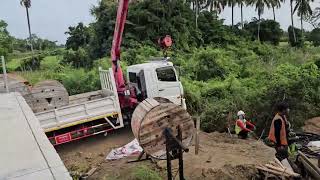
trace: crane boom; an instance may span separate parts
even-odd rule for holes
[[[128,11],[129,1],[130,0],[120,0],[118,5],[116,22],[114,32],[112,46],[111,52],[112,68],[114,73],[116,85],[118,93],[123,94],[124,94],[125,88],[125,83],[122,70],[120,64],[120,49],[122,38],[122,36],[125,24]]]
[[[129,0],[119,0],[116,20],[113,38],[112,45],[111,54],[112,68],[115,80],[118,95],[121,108],[125,108],[127,107],[134,108],[137,103],[136,95],[135,94],[134,90],[130,89],[128,89],[130,92],[130,96],[129,96],[125,93],[127,89],[126,88],[125,79],[124,81],[123,72],[120,63],[120,48],[122,40],[122,37],[126,20],[127,14],[128,12]]]

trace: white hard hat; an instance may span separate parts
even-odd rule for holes
[[[237,116],[244,115],[245,115],[244,111],[240,110],[239,112],[238,110]]]

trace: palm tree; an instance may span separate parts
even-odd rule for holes
[[[313,26],[313,28],[317,28],[320,27],[320,7],[316,7],[312,13],[312,15],[309,15],[305,17],[304,16],[304,20]]]
[[[209,10],[211,13],[214,9],[217,14],[216,15],[216,16],[224,9],[225,5],[225,1],[223,0],[192,0],[192,8],[195,12],[196,16],[196,29],[198,26],[198,18],[199,12],[203,10],[204,9],[209,9]]]
[[[263,14],[265,6],[269,8],[270,6],[270,1],[268,0],[251,0],[247,1],[250,2],[247,4],[255,6],[255,8],[258,13],[258,32],[257,36],[259,42],[260,40],[260,27],[261,15]]]
[[[301,34],[302,40],[304,39],[303,32],[304,31],[303,28],[303,18],[309,15],[312,15],[312,10],[310,6],[310,2],[312,2],[315,0],[296,0],[296,5],[294,9],[294,12],[297,11],[297,15],[300,17],[301,21]]]
[[[226,4],[229,6],[231,6],[232,10],[232,28],[234,25],[234,7],[237,3],[237,0],[226,0]]]
[[[241,14],[241,27],[243,28],[244,27],[243,18],[243,5],[247,5],[245,4],[249,1],[247,0],[237,0],[237,4],[240,6]]]
[[[283,0],[270,0],[270,4],[272,8],[273,12],[273,20],[276,21],[275,12],[275,8],[280,8],[281,7],[281,3],[285,1]]]
[[[298,41],[296,40],[295,29],[293,19],[294,12],[293,9],[293,1],[295,0],[290,0],[290,4],[291,18],[291,24],[293,33],[294,41],[294,42]]]
[[[32,37],[30,24],[29,13],[28,9],[31,7],[31,0],[21,0],[20,3],[21,5],[25,7],[27,16],[28,27],[29,33],[29,38],[30,46],[32,54],[33,56],[33,50]]]
[[[223,0],[209,0],[207,1],[211,3],[209,3],[210,5],[210,10],[212,13],[213,9],[218,13],[218,14],[222,12],[222,11],[225,7],[225,4]]]

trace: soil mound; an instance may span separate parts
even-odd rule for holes
[[[310,119],[306,121],[305,122],[305,126],[303,128],[304,131],[307,132],[318,134],[320,135],[320,117],[316,117],[311,119]]]
[[[189,153],[184,153],[184,167],[185,177],[189,179],[251,179],[257,172],[255,165],[260,164],[265,164],[273,159],[275,153],[274,149],[267,146],[262,142],[253,139],[243,140],[236,137],[230,137],[230,135],[223,133],[208,133],[200,132],[200,150],[198,155],[195,155],[194,150],[194,146],[190,147]],[[164,168],[166,167],[166,161],[159,161],[157,166]],[[177,167],[178,162],[173,162],[173,167]]]

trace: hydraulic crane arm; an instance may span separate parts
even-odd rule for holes
[[[129,0],[120,0],[118,6],[116,22],[115,26],[113,39],[111,53],[112,67],[115,78],[116,85],[118,93],[120,94],[124,94],[125,90],[125,83],[122,70],[120,64],[120,47],[122,39],[122,35],[123,33],[127,15],[128,12]]]
[[[120,104],[121,108],[125,108],[127,107],[132,108],[136,106],[137,102],[135,91],[132,89],[127,89],[123,75],[122,69],[120,63],[120,48],[122,40],[122,37],[126,20],[127,14],[128,12],[129,0],[119,0],[117,12],[116,22],[115,26],[113,39],[111,53],[112,69],[114,74],[115,82],[118,94]],[[130,95],[129,97],[126,93],[125,94],[126,90],[130,90]]]
[[[135,92],[134,88],[127,89],[126,86],[121,67],[120,62],[120,48],[122,40],[122,37],[127,16],[129,3],[129,0],[119,0],[117,12],[116,22],[114,32],[111,53],[112,68],[114,75],[115,81],[118,94],[121,108],[129,107],[132,108],[136,106],[137,104],[136,92]],[[172,42],[171,37],[167,35],[167,36],[164,37],[159,39],[159,43],[162,48],[165,49],[169,48],[172,44]],[[126,90],[130,90],[130,96],[126,95]]]

